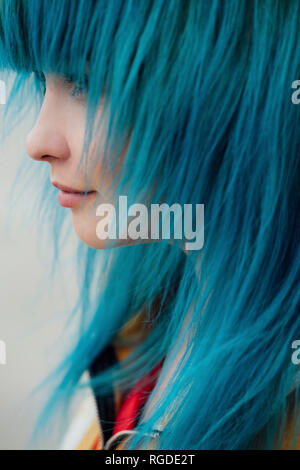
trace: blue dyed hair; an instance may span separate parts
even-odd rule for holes
[[[163,243],[144,244],[102,251],[80,246],[79,263],[83,267],[81,304],[82,318],[79,341],[58,369],[59,384],[45,414],[52,414],[57,403],[74,392],[83,373],[124,324],[142,308],[146,309],[150,328],[146,340],[118,365],[99,374],[92,383],[100,395],[108,393],[112,381],[125,390],[165,357],[165,367],[148,401],[156,400],[150,416],[141,418],[130,447],[147,448],[150,434],[163,419],[164,426],[155,447],[162,449],[244,449],[281,447],[288,414],[292,414],[295,437],[298,429],[298,384],[295,365],[291,361],[291,343],[300,336],[299,295],[299,185],[300,108],[291,103],[291,83],[300,76],[300,45],[299,38],[300,4],[296,2],[229,0],[224,1],[172,0],[76,0],[0,0],[0,68],[18,72],[12,94],[19,97],[35,71],[65,74],[82,83],[89,63],[89,80],[85,156],[91,139],[100,98],[104,96],[104,107],[110,115],[106,152],[101,157],[108,173],[116,168],[118,154],[130,134],[128,150],[114,187],[116,193],[156,201],[205,204],[205,242],[203,250],[184,254],[180,246]],[[157,389],[171,368],[172,361],[182,345],[185,352],[162,391]],[[39,92],[39,84],[36,80],[34,93]]]

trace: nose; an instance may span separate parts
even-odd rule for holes
[[[35,125],[27,137],[26,144],[26,151],[31,158],[38,161],[46,161],[50,163],[56,160],[66,159],[70,156],[70,151],[67,140],[63,132],[62,128],[55,119],[51,119],[51,116],[47,115],[44,111],[40,113],[38,120]]]

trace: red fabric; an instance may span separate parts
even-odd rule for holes
[[[113,435],[121,431],[127,430],[131,430],[135,425],[136,419],[138,415],[139,410],[142,408],[155,385],[158,373],[162,366],[162,362],[154,368],[144,377],[141,378],[125,398],[116,417],[116,421],[113,432]]]
[[[90,450],[98,450],[100,445],[100,437],[98,436],[95,440]]]

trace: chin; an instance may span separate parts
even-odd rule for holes
[[[95,249],[102,250],[108,248],[109,248],[109,246],[106,240],[93,239],[92,237],[86,236],[86,234],[79,233],[77,230],[76,232],[81,241],[87,245],[88,246]]]
[[[96,249],[107,249],[110,245],[108,240],[102,240],[97,237],[96,232],[96,225],[97,221],[91,217],[84,214],[82,212],[72,211],[73,226],[77,235],[81,241],[90,247]]]
[[[96,217],[91,216],[90,212],[82,209],[72,210],[72,215],[73,225],[76,233],[80,240],[88,246],[92,248],[101,250],[111,248],[137,245],[143,243],[150,243],[154,240],[140,240],[116,239],[112,240],[107,238],[102,240],[97,236],[96,229],[98,221]]]

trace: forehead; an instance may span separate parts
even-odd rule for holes
[[[37,70],[49,74],[80,76],[87,73],[88,65],[91,55],[97,50],[101,43],[99,35],[99,27],[96,28],[97,21],[105,11],[101,1],[96,3],[89,0],[78,0],[74,1],[66,0],[55,1],[43,0],[0,0],[0,67],[11,69],[17,71],[29,72]]]

